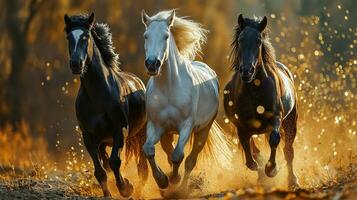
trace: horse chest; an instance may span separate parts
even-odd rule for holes
[[[154,90],[147,98],[147,106],[148,116],[152,121],[161,123],[163,122],[169,126],[178,124],[189,116],[192,110],[192,101],[188,93],[178,93],[172,92],[166,93],[159,90]]]
[[[246,93],[242,93],[237,96],[234,107],[237,112],[238,122],[256,131],[263,131],[270,127],[272,121],[271,119],[276,115],[278,110],[275,98],[275,96],[268,92],[265,92],[262,90],[254,92]]]
[[[114,113],[109,113],[104,110],[102,106],[95,106],[97,105],[96,101],[93,101],[86,93],[81,90],[80,89],[76,102],[76,113],[78,121],[82,129],[87,132],[94,133],[99,136],[100,134],[102,137],[106,137],[110,135],[111,135],[115,128],[114,124],[112,123],[110,119],[111,118],[109,115]],[[112,104],[116,104],[113,101]]]

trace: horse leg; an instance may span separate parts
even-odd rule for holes
[[[172,166],[172,160],[171,155],[174,149],[173,146],[173,135],[168,133],[165,134],[164,133],[160,141],[162,147],[164,151],[167,155],[168,163],[169,161],[170,166]]]
[[[128,197],[132,194],[133,190],[133,187],[127,179],[122,177],[120,171],[121,162],[120,157],[120,153],[124,145],[124,139],[123,130],[119,128],[118,132],[113,134],[113,146],[109,160],[110,166],[112,170],[114,173],[116,181],[116,185],[120,193],[123,197]]]
[[[188,182],[189,176],[191,173],[196,164],[198,155],[202,150],[203,149],[205,144],[208,137],[209,131],[211,127],[212,123],[210,123],[210,124],[200,131],[195,133],[194,134],[194,139],[192,148],[191,152],[185,161],[185,173],[181,186],[186,187]]]
[[[297,117],[296,108],[294,108],[290,114],[284,119],[282,124],[285,134],[285,138],[284,155],[287,162],[288,176],[288,184],[289,188],[294,189],[299,187],[299,185],[295,174],[294,173],[293,166],[294,152],[293,143],[296,136],[297,128]]]
[[[94,174],[97,180],[100,185],[103,192],[103,195],[106,197],[111,197],[107,184],[107,175],[105,171],[100,162],[99,158],[98,145],[95,143],[87,132],[83,132],[83,138],[84,144],[91,157],[93,161],[94,167]]]
[[[184,148],[187,142],[191,135],[192,131],[192,124],[190,120],[187,120],[180,126],[179,131],[179,135],[178,142],[172,154],[172,158],[173,168],[172,174],[171,174],[169,179],[171,183],[175,184],[179,183],[181,178],[179,174],[179,168],[181,163],[182,163],[184,156]]]
[[[155,127],[152,122],[149,121],[147,125],[147,139],[144,145],[143,146],[143,150],[145,154],[145,155],[149,162],[153,173],[154,178],[159,187],[159,188],[164,189],[168,187],[168,179],[167,177],[160,168],[157,164],[155,160],[155,146],[154,146],[160,139],[165,130],[161,129],[163,128]]]
[[[144,153],[142,152],[140,153],[139,162],[137,164],[137,171],[141,182],[140,183],[140,189],[136,192],[141,196],[142,187],[143,189],[147,181],[148,177],[148,166],[146,157]],[[142,145],[139,146],[142,147]]]
[[[281,117],[279,116],[280,117],[276,117],[273,122],[273,129],[269,137],[269,143],[271,150],[270,158],[265,167],[265,173],[268,177],[272,177],[276,176],[277,172],[276,167],[276,160],[275,162],[276,154],[276,150],[278,145],[280,141],[280,133],[279,133],[281,121]]]
[[[256,145],[252,137],[250,141],[250,142],[252,149],[251,148],[252,152],[252,155],[254,159],[255,160],[259,163],[257,164],[260,165],[262,163],[260,162],[262,158],[261,159],[260,151]]]
[[[258,180],[259,182],[264,180],[265,176],[264,171],[262,166],[265,164],[263,164],[264,160],[263,162],[263,158],[260,154],[260,151],[256,145],[253,138],[251,138],[251,141],[250,141],[252,149],[253,155],[254,160],[258,163]]]
[[[146,157],[144,153],[141,148],[144,144],[146,140],[146,124],[137,134],[136,132],[135,138],[136,142],[138,142],[139,153],[138,158],[139,156],[139,160],[137,163],[137,171],[140,181],[140,186],[135,190],[136,195],[141,196],[142,190],[144,187],[147,181],[148,177],[148,166]]]
[[[99,145],[99,154],[102,161],[102,164],[105,170],[111,170],[109,162],[109,157],[106,151],[106,148],[107,144],[103,143]]]
[[[251,137],[249,133],[244,129],[240,127],[237,127],[238,135],[240,143],[242,146],[245,154],[246,162],[246,166],[250,169],[254,171],[257,171],[258,169],[258,165],[254,159],[253,159],[251,151],[250,142]]]

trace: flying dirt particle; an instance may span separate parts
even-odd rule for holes
[[[250,126],[251,126],[255,128],[260,128],[262,124],[259,120],[253,119],[248,122]]]
[[[233,101],[229,101],[228,104],[229,106],[233,106]]]
[[[260,105],[256,108],[257,113],[262,114],[266,111],[265,110],[264,106]]]
[[[254,81],[254,85],[259,86],[260,86],[261,82],[259,79],[255,79]]]

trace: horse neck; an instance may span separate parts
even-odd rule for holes
[[[89,63],[86,64],[87,69],[85,73],[81,76],[81,86],[84,86],[84,90],[89,94],[90,97],[100,96],[97,94],[102,93],[108,93],[109,91],[109,79],[112,77],[110,69],[106,67],[101,55],[101,54],[94,41],[92,37],[93,44],[92,46],[93,50],[93,54],[91,59]]]
[[[161,87],[167,87],[171,88],[176,86],[179,85],[182,78],[187,72],[187,67],[185,57],[181,56],[176,45],[176,43],[172,34],[170,33],[169,51],[167,60],[163,63],[162,69],[161,76],[156,77],[156,81],[158,82]]]

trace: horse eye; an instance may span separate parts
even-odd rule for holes
[[[147,34],[144,34],[144,39],[147,39]]]
[[[169,37],[169,35],[165,35],[164,38],[166,41]]]

